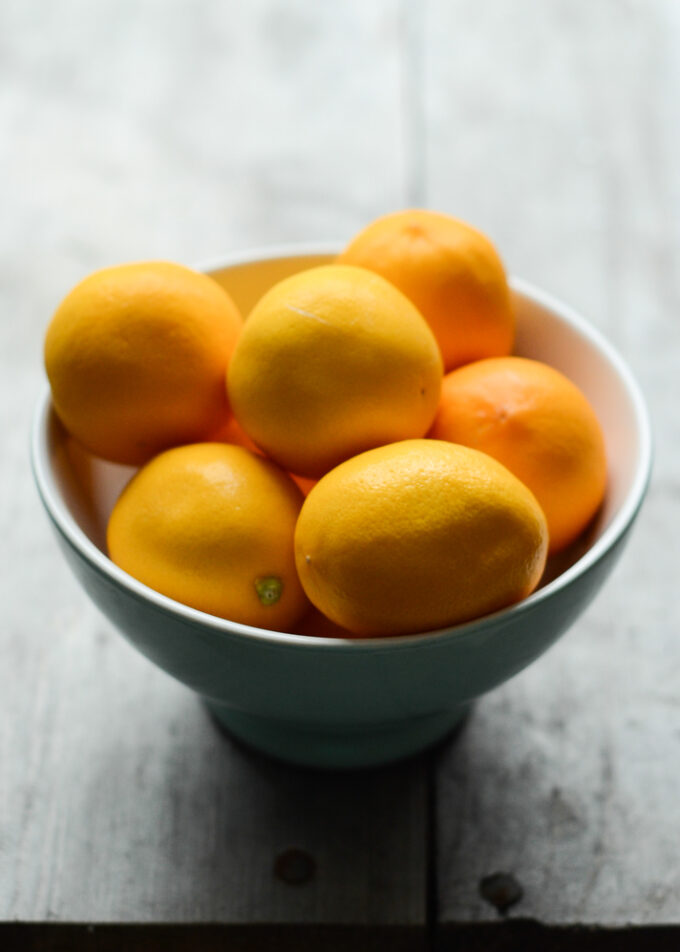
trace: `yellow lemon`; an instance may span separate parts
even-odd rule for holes
[[[309,493],[299,516],[295,537],[296,562],[301,582],[311,602],[334,623],[359,635],[385,636],[420,632],[461,623],[505,607],[527,596],[537,586],[545,565],[548,537],[545,517],[530,490],[498,462],[476,450],[437,440],[409,440],[377,448],[352,458],[325,475]]]
[[[290,477],[271,462],[239,446],[205,442],[167,450],[143,467],[122,492],[109,520],[107,539],[110,559],[136,579],[168,597],[205,612],[250,625],[284,631],[295,625],[309,607],[295,570],[293,543],[294,527],[304,497]]]
[[[62,302],[47,329],[43,353],[55,409],[68,431],[94,454],[116,462],[139,465],[169,446],[208,439],[228,418],[228,405],[224,388],[225,370],[243,322],[230,296],[210,277],[170,262],[142,262],[111,267],[95,272],[75,287]]]
[[[328,265],[307,270],[284,280],[267,292],[248,316],[231,361],[228,374],[229,394],[235,417],[254,442],[283,467],[299,475],[316,478],[345,459],[371,447],[410,437],[424,436],[432,422],[438,402],[443,369],[436,341],[422,316],[403,294],[382,278],[362,268]]]

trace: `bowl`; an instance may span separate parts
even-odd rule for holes
[[[66,560],[91,599],[133,645],[158,666],[196,692],[228,732],[261,751],[292,763],[335,768],[377,765],[412,755],[438,742],[457,725],[475,699],[512,677],[545,652],[589,605],[619,557],[645,495],[651,469],[651,439],[647,414],[639,389],[622,359],[597,331],[565,305],[521,280],[511,281],[518,322],[516,353],[551,363],[579,385],[593,404],[604,430],[610,475],[604,504],[586,534],[567,551],[550,560],[541,586],[523,602],[475,621],[436,632],[382,639],[346,640],[263,630],[217,618],[179,604],[136,581],[110,561],[105,551],[105,526],[116,496],[134,470],[89,456],[64,430],[54,412],[47,391],[39,402],[32,431],[32,465],[38,489]],[[286,248],[232,255],[203,267],[231,293],[245,314],[271,284],[299,270],[331,260],[334,248]]]

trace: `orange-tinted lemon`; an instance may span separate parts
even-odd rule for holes
[[[289,630],[309,608],[296,574],[293,547],[294,527],[304,497],[288,475],[271,462],[241,447],[210,442],[179,447],[163,452],[138,472],[122,493],[110,517],[107,538],[110,559],[136,579],[163,594],[196,609],[241,623],[277,630]]]
[[[48,328],[44,348],[45,364],[55,408],[67,430],[95,454],[117,462],[138,465],[168,446],[205,439],[226,419],[229,410],[223,383],[226,368],[243,321],[229,295],[210,277],[169,262],[143,262],[106,268],[92,274],[74,288],[61,303]]]
[[[426,434],[437,409],[443,367],[435,338],[414,305],[385,279],[362,268],[330,265],[313,268],[289,277],[267,292],[249,315],[234,352],[228,374],[229,394],[235,417],[254,442],[287,470],[315,479],[345,459],[373,446]]]
[[[290,473],[291,477],[295,482],[305,496],[309,493],[318,480],[308,477],[300,476],[294,473]]]
[[[405,210],[381,217],[364,228],[350,243],[337,260],[371,269],[389,280],[413,301],[430,325],[440,346],[446,370],[480,358],[510,354],[513,345],[515,325],[508,282],[502,262],[494,246],[486,236],[466,223],[443,214],[425,210]]]
[[[295,537],[296,562],[301,582],[311,602],[334,623],[360,635],[385,636],[420,632],[464,622],[505,607],[527,596],[538,583],[546,561],[547,527],[543,513],[529,489],[500,464],[482,452],[436,440],[410,440],[377,448],[348,460],[324,476],[307,496],[299,517]]]
[[[329,619],[313,606],[312,606],[295,628],[295,633],[304,635],[308,637],[330,638],[337,639],[355,639],[359,636],[336,624]]]
[[[250,438],[232,414],[225,426],[221,427],[214,436],[213,439],[217,441],[242,446],[258,454],[263,455],[263,453]],[[306,496],[316,481],[316,480],[290,473],[291,478]]]
[[[445,377],[439,411],[430,434],[433,438],[451,440],[486,452],[501,462],[531,489],[546,514],[550,535],[550,552],[558,551],[574,541],[592,519],[602,501],[606,489],[607,467],[603,434],[595,412],[580,389],[559,371],[541,362],[518,357],[482,360],[457,369]]]
[[[225,422],[215,433],[211,435],[211,440],[217,442],[223,442],[235,445],[241,446],[255,453],[262,455],[262,452],[250,438],[232,414]]]

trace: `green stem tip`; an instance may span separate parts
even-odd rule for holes
[[[279,601],[283,590],[283,583],[280,578],[273,576],[267,576],[256,579],[254,585],[258,598],[262,605],[267,606],[273,605]]]

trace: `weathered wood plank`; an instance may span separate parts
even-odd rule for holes
[[[36,711],[33,737],[23,737],[23,750],[8,751],[24,768],[13,772],[15,794],[30,814],[5,830],[7,853],[16,860],[9,872],[12,887],[5,916],[10,919],[112,922],[329,922],[380,923],[389,907],[398,922],[418,915],[422,901],[422,851],[417,822],[421,809],[421,782],[416,764],[384,772],[342,776],[293,770],[247,753],[222,736],[188,692],[170,682],[114,640],[105,624],[88,611],[71,634],[62,633],[49,654],[49,667],[58,675],[71,663],[73,681],[65,695],[63,679],[41,685],[40,707],[54,718],[49,734]],[[288,854],[291,849],[303,854],[297,862]],[[392,905],[397,894],[402,908]]]
[[[421,935],[425,916],[426,772],[421,761],[382,771],[340,776],[288,769],[247,753],[220,734],[193,696],[131,651],[88,603],[60,559],[31,483],[26,452],[31,411],[41,386],[40,351],[43,329],[59,297],[88,270],[126,259],[164,257],[193,263],[235,247],[348,235],[366,219],[403,201],[404,177],[399,3],[352,3],[336,7],[305,3],[98,3],[73,1],[54,7],[35,2],[3,6],[0,16],[0,148],[3,152],[2,204],[5,227],[0,232],[0,277],[2,285],[0,430],[3,434],[0,600],[4,613],[0,639],[0,920],[29,922],[273,924],[337,923],[406,929]]]
[[[656,2],[452,3],[432,2],[428,19],[428,201],[479,224],[496,239],[512,270],[563,297],[591,317],[620,348],[636,372],[650,403],[657,443],[656,473],[650,497],[620,566],[591,609],[543,660],[480,703],[458,743],[447,750],[439,764],[437,806],[439,922],[453,947],[464,925],[498,918],[494,906],[481,896],[480,882],[497,871],[514,875],[524,895],[507,913],[511,918],[529,917],[547,925],[597,924],[621,929],[629,925],[680,924],[680,707],[678,691],[680,610],[677,583],[680,484],[677,369],[680,359],[678,256],[680,252],[679,10],[673,2]],[[507,932],[521,947],[532,947],[521,929]],[[546,934],[537,932],[535,947],[545,947]]]

